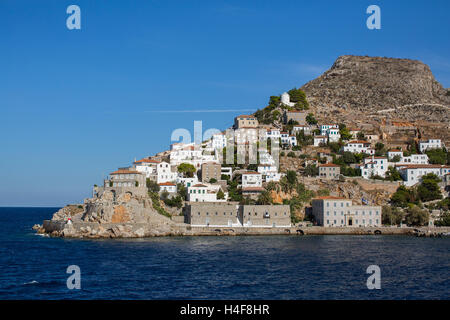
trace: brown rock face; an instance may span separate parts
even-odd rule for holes
[[[377,111],[412,104],[438,104],[448,106],[450,102],[450,97],[440,83],[436,81],[429,67],[421,62],[416,60],[389,58],[354,56],[341,56],[335,62],[331,68],[319,77],[305,84],[302,88],[310,99],[313,107],[331,107],[346,108],[369,111]]]
[[[312,110],[320,122],[345,123],[353,127],[379,129],[380,125],[401,121],[409,122],[423,134],[420,138],[440,138],[446,143],[450,142],[450,90],[444,88],[434,77],[429,67],[420,61],[407,59],[354,56],[341,56],[335,62],[331,68],[319,77],[309,82],[302,87],[306,94]]]
[[[112,215],[111,222],[114,223],[125,223],[130,221],[130,218],[127,211],[125,207],[121,205],[117,205],[119,206],[114,207],[114,214]]]

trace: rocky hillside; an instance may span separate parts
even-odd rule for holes
[[[432,113],[435,107],[441,114],[444,107],[444,113],[449,114],[450,98],[448,91],[435,79],[429,67],[421,62],[416,60],[389,58],[353,56],[341,56],[335,62],[331,68],[319,77],[309,82],[302,87],[308,97],[310,104],[319,116],[336,115],[356,114],[363,117],[371,114],[383,112],[385,116],[398,108],[408,105],[422,106],[428,113]],[[418,119],[405,119],[414,121]]]

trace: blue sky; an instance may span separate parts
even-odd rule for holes
[[[44,0],[38,1],[0,0],[0,135],[0,206],[58,206],[81,201],[90,195],[92,184],[101,184],[102,178],[117,167],[129,165],[134,160],[169,148],[171,131],[177,128],[193,129],[193,120],[203,120],[203,129],[214,128],[224,129],[231,125],[234,116],[264,107],[270,95],[276,95],[313,79],[330,67],[339,55],[349,54],[419,59],[430,66],[435,77],[446,87],[450,87],[449,34],[450,1],[440,1],[182,1]],[[366,7],[375,3],[381,7],[381,30],[369,30],[366,26]],[[76,3],[81,9],[81,30],[67,30],[66,25],[66,7]]]

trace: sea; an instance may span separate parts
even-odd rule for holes
[[[450,299],[450,238],[420,238],[409,236],[358,236],[336,235],[312,236],[240,236],[164,237],[140,239],[117,239],[87,240],[54,238],[38,235],[31,229],[33,225],[51,217],[60,208],[0,208],[0,299],[42,299],[46,300],[87,299],[264,299],[310,300],[337,299],[377,300],[390,299]],[[380,288],[373,288],[374,267]],[[73,266],[80,271],[73,274]],[[372,285],[366,285],[370,276]],[[79,289],[74,287],[74,283],[79,283]],[[79,282],[73,279],[79,275]]]

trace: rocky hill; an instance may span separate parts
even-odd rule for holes
[[[309,82],[302,87],[309,99],[313,107],[337,107],[345,109],[351,109],[376,111],[414,104],[431,104],[450,105],[450,97],[440,83],[436,81],[429,67],[421,62],[416,60],[389,58],[354,56],[341,56],[335,62],[331,68],[319,77]]]

